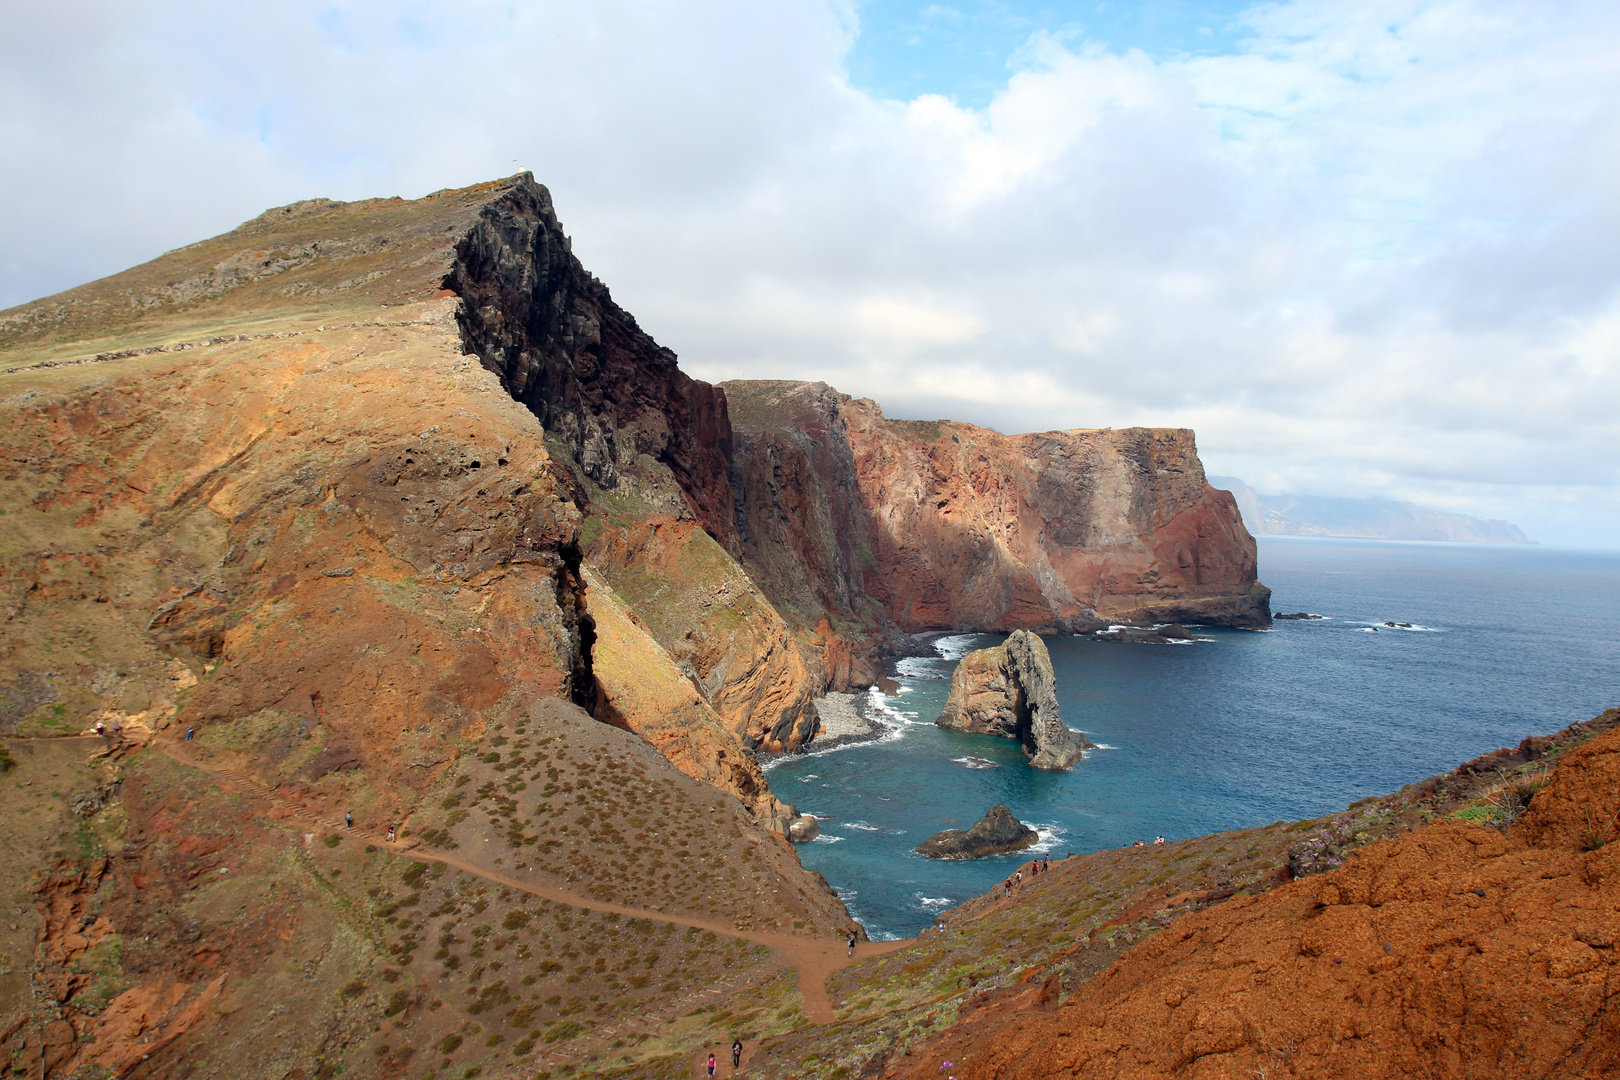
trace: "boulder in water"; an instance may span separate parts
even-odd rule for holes
[[[952,859],[969,859],[1024,849],[1038,841],[1038,834],[1017,819],[1004,804],[997,804],[977,823],[967,830],[948,830],[932,835],[914,850],[931,858]]]
[[[1067,769],[1082,758],[1084,750],[1094,745],[1062,723],[1055,694],[1055,678],[1046,644],[1035,634],[1022,630],[1014,632],[1003,645],[971,652],[961,660],[954,674],[949,698],[936,724],[945,728],[1018,739],[1034,768]]]
[[[797,842],[806,842],[814,839],[821,834],[818,820],[814,817],[809,815],[803,815],[792,820],[788,828],[788,835],[791,840]]]

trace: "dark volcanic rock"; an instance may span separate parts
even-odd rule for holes
[[[679,370],[675,354],[652,339],[610,296],[608,288],[582,267],[556,217],[549,192],[525,173],[481,209],[472,229],[457,244],[453,266],[443,283],[464,301],[458,316],[466,348],[498,375],[507,391],[539,418],[548,432],[564,441],[587,476],[604,488],[617,487],[620,469],[644,453],[670,467],[698,521],[724,545],[731,542],[733,506],[730,472],[732,434],[724,392]]]
[[[1278,612],[1273,615],[1273,620],[1286,620],[1290,621],[1299,620],[1321,620],[1326,617],[1316,614],[1302,612],[1290,613],[1284,613]]]
[[[933,835],[917,847],[916,851],[931,858],[954,859],[969,859],[1019,850],[1029,847],[1037,841],[1038,834],[1015,818],[1004,804],[997,804],[977,823],[967,830],[947,830]]]
[[[1179,624],[1172,624],[1158,628],[1117,627],[1097,632],[1094,636],[1097,640],[1155,644],[1164,644],[1197,640],[1195,636],[1186,626]]]
[[[1072,731],[1062,722],[1055,694],[1055,679],[1045,642],[1031,632],[1022,630],[1014,632],[1004,644],[970,653],[960,661],[953,677],[949,698],[936,724],[945,728],[1017,739],[1036,768],[1066,769],[1082,758],[1083,751],[1093,745],[1084,736]]]

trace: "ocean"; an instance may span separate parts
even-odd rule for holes
[[[1279,622],[1269,632],[1199,628],[1195,642],[1165,645],[1048,637],[1063,719],[1100,746],[1067,773],[1032,770],[1013,741],[935,728],[959,656],[1002,639],[1000,635],[947,635],[934,642],[938,657],[901,660],[894,672],[898,693],[871,692],[867,704],[895,725],[882,740],[774,760],[767,771],[776,795],[821,819],[823,835],[798,849],[804,865],[825,875],[873,939],[912,937],[948,907],[993,886],[1034,853],[1060,857],[1164,836],[1167,840],[1321,815],[1449,769],[1481,753],[1588,718],[1620,703],[1620,554],[1550,550],[1536,547],[1268,537],[1260,540],[1260,579],[1273,589],[1273,611],[1323,614],[1322,621]],[[999,801],[1041,833],[1031,852],[972,861],[930,861],[911,850],[935,831],[970,826]]]

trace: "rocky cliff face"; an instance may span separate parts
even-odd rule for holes
[[[853,636],[886,623],[908,632],[944,629],[1092,629],[1112,623],[1194,622],[1262,627],[1269,622],[1269,592],[1256,581],[1256,551],[1230,495],[1206,484],[1191,431],[1158,429],[1071,431],[1008,436],[963,423],[890,421],[873,402],[854,400],[817,383],[731,382],[725,384],[734,422],[738,529],[743,560],[768,592],[807,623],[821,617]]]
[[[549,433],[562,441],[591,481],[608,490],[618,486],[621,472],[643,454],[669,467],[698,520],[724,544],[731,536],[730,429],[724,393],[679,371],[675,354],[656,343],[611,299],[607,287],[582,268],[554,213],[549,193],[526,174],[479,210],[476,220],[456,246],[454,262],[443,284],[463,299],[459,317],[466,348],[499,376],[506,390],[538,416]]]
[[[1082,735],[1072,731],[1061,721],[1050,657],[1044,642],[1030,631],[1015,631],[1003,645],[974,651],[961,659],[954,673],[950,693],[937,724],[948,729],[985,734],[1019,740],[1033,768],[1066,769],[1073,765],[1092,744]]]

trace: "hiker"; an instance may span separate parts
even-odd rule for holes
[[[1050,854],[1049,852],[1045,854],[1043,862],[1043,872],[1050,869]]]
[[[732,1046],[732,1056],[734,1069],[740,1066],[740,1060],[743,1049],[740,1039],[734,1039]]]
[[[858,937],[857,931],[851,930],[848,936],[848,956],[854,957],[855,948]]]
[[[353,820],[352,811],[350,812],[346,812],[345,819],[346,828],[352,829]]]
[[[121,741],[123,736],[123,729],[120,721],[115,720],[112,725],[113,737]]]
[[[1004,898],[1010,897],[1013,883],[1011,878],[1004,881]]]
[[[1016,872],[1013,878],[1014,887],[1021,887],[1023,875],[1021,869]]]
[[[716,1056],[711,1052],[708,1057],[707,1064],[707,1075],[711,1077],[715,1076],[716,1072]]]
[[[94,727],[94,732],[97,737],[105,737],[106,732],[105,725],[103,721],[98,720]]]
[[[387,838],[388,842],[393,842],[395,839],[395,825],[389,824],[387,831]]]
[[[193,739],[194,729],[188,726],[185,736],[185,741],[190,741]]]

